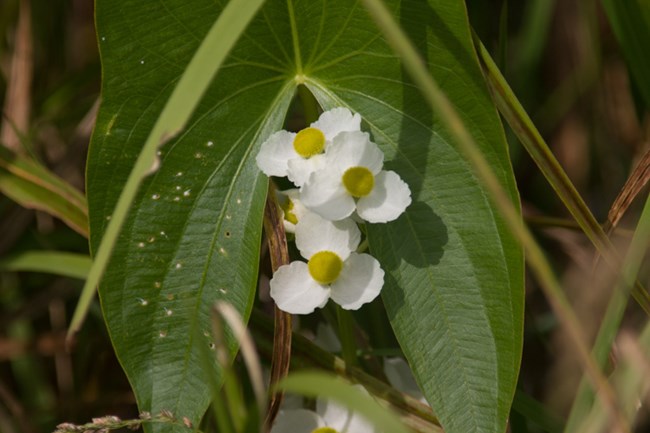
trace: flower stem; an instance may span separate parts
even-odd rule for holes
[[[344,309],[337,305],[336,307],[338,324],[339,338],[341,342],[342,352],[343,358],[347,366],[357,366],[358,364],[355,339],[354,334],[354,320],[351,312]]]

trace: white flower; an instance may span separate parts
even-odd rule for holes
[[[298,186],[302,186],[312,172],[324,166],[324,152],[337,134],[344,131],[359,131],[361,120],[360,114],[353,114],[346,108],[339,107],[322,113],[317,121],[312,123],[309,127],[295,133],[282,130],[271,135],[262,145],[256,159],[258,167],[268,176],[287,177]]]
[[[384,372],[389,383],[396,389],[412,396],[421,402],[428,405],[428,404],[416,382],[412,372],[405,360],[399,357],[384,358]]]
[[[280,411],[273,427],[270,433],[375,433],[376,431],[372,424],[367,421],[358,414],[346,408],[327,400],[319,398],[316,405],[316,412],[304,409],[300,409]],[[354,386],[367,394],[367,391],[359,384]]]
[[[311,175],[301,190],[301,199],[304,206],[328,220],[336,221],[349,217],[355,210],[362,219],[372,223],[388,222],[398,218],[411,203],[411,193],[409,187],[394,171],[382,171],[383,154],[376,144],[371,142],[367,133],[358,131],[354,132],[342,132],[335,137],[325,157],[324,167]]]
[[[283,212],[283,220],[285,232],[290,233],[295,233],[295,227],[299,220],[310,211],[305,208],[300,199],[300,193],[298,189],[291,189],[283,191],[277,191],[276,196],[279,204]]]
[[[270,294],[280,309],[291,314],[309,314],[316,308],[322,308],[330,298],[344,309],[358,309],[362,305],[375,299],[383,287],[384,273],[376,259],[367,254],[358,254],[354,252],[360,243],[360,232],[355,223],[349,219],[333,222],[325,220],[313,213],[307,213],[297,222],[295,234],[296,245],[301,255],[309,262],[296,261],[280,267],[274,274],[270,282]]]

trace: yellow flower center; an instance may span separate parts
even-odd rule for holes
[[[308,270],[313,279],[322,284],[330,284],[338,278],[343,266],[343,262],[338,255],[330,251],[320,251],[311,257],[308,263]]]
[[[316,128],[309,127],[298,132],[293,142],[294,149],[298,154],[304,158],[308,158],[321,153],[324,149],[325,143],[325,137],[322,131]]]
[[[366,196],[371,192],[374,186],[374,177],[371,171],[365,167],[357,166],[349,168],[345,171],[342,177],[342,181],[344,186],[350,195],[357,198]]]
[[[311,433],[338,433],[338,431],[330,427],[321,427],[312,431]]]
[[[291,199],[287,198],[285,202],[281,204],[281,207],[284,213],[284,219],[294,224],[297,224],[298,222],[297,216],[292,211],[294,207],[294,203]]]

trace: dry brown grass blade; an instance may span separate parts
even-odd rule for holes
[[[264,228],[267,238],[273,273],[281,266],[290,262],[281,211],[276,200],[274,184],[270,182],[265,208],[264,223]],[[292,335],[291,328],[291,315],[282,311],[275,305],[274,320],[274,338],[271,368],[270,389],[275,389],[274,385],[287,376],[290,364]],[[281,406],[284,395],[282,391],[275,391],[271,397],[264,425],[265,431],[269,431]]]
[[[638,163],[629,177],[610,208],[608,215],[608,219],[604,227],[605,231],[609,234],[617,225],[633,201],[650,180],[650,149],[648,149]]]
[[[30,0],[20,0],[19,15],[15,33],[15,43],[7,86],[7,90],[3,110],[3,117],[0,140],[7,147],[16,153],[21,154],[26,152],[21,143],[21,138],[28,130],[31,107],[31,87],[33,72],[33,46],[31,16],[31,5]]]

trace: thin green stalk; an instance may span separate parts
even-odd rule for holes
[[[539,132],[516,97],[478,37],[474,33],[474,41],[487,83],[497,107],[560,199],[571,213],[586,235],[612,269],[618,272],[621,268],[621,261],[611,241],[598,222],[541,136]],[[650,315],[650,295],[640,284],[636,284],[632,294],[635,299],[646,312]]]
[[[647,250],[647,246],[650,241],[650,196],[646,202],[638,223],[637,228],[631,242],[625,259],[621,276],[615,287],[593,348],[593,357],[602,368],[606,363],[613,343],[616,336],[628,302],[628,297],[631,286],[630,282],[634,281],[638,273]],[[576,432],[592,408],[595,396],[593,391],[584,377],[580,385],[567,422],[566,432]]]
[[[369,246],[369,243],[367,238],[365,238],[360,244],[357,248],[356,252],[360,254],[363,253],[368,250]]]
[[[344,309],[337,305],[336,307],[339,337],[341,343],[343,359],[348,366],[358,366],[356,344],[354,334],[354,319],[351,312]]]
[[[214,398],[212,403],[215,419],[218,429],[219,433],[236,433],[230,421],[230,415],[224,398]]]
[[[221,385],[216,381],[212,382],[213,392],[216,396],[215,401],[215,409],[221,417],[226,416],[228,426],[225,425],[226,421],[222,419],[217,418],[217,422],[224,423],[224,427],[228,428],[237,433],[242,433],[246,420],[246,408],[240,388],[240,384],[232,366],[232,361],[228,349],[223,342],[225,341],[225,325],[223,317],[219,313],[221,312],[215,308],[213,311],[211,319],[212,331],[216,361],[220,364],[222,371],[222,377],[223,381]]]
[[[384,34],[395,53],[402,58],[404,65],[411,77],[418,86],[427,102],[440,119],[454,139],[455,143],[471,164],[475,173],[489,192],[491,198],[507,222],[508,226],[524,248],[530,267],[534,273],[555,313],[566,329],[574,343],[583,365],[600,394],[617,425],[622,431],[629,432],[629,427],[618,409],[614,392],[604,376],[592,358],[579,322],[542,251],[524,224],[519,213],[502,187],[499,181],[448,99],[439,88],[417,51],[381,1],[377,0],[362,0],[368,11]]]
[[[226,6],[205,37],[184,72],[152,129],[131,171],[113,211],[110,221],[94,256],[94,260],[72,319],[68,332],[68,338],[75,334],[81,326],[94,297],[95,291],[105,270],[117,240],[120,230],[126,219],[131,205],[144,178],[156,170],[159,163],[156,153],[158,148],[182,130],[229,52],[264,2],[264,0],[231,0]]]

